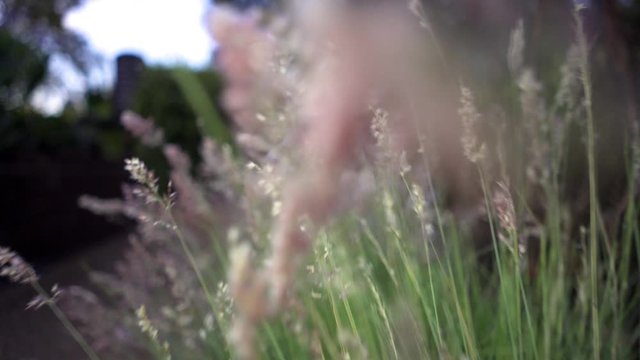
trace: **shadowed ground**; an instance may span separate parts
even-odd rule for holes
[[[0,360],[78,360],[86,358],[80,347],[76,344],[50,310],[45,307],[35,310],[25,310],[25,306],[35,295],[34,291],[28,286],[8,284],[0,284]],[[41,282],[45,288],[50,289],[53,284],[57,284],[62,288],[73,285],[89,285],[87,274],[90,269],[109,271],[127,245],[126,236],[122,235],[101,242],[93,247],[58,261],[39,270],[41,277]]]

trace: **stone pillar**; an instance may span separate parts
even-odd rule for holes
[[[116,117],[119,118],[120,114],[131,107],[138,87],[138,83],[145,67],[144,61],[139,56],[131,54],[120,54],[116,60],[116,75],[115,84],[113,92],[113,107]]]

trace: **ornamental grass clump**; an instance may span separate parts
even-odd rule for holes
[[[219,5],[211,17],[211,31],[219,43],[219,69],[228,83],[222,99],[234,141],[203,139],[199,163],[191,160],[177,145],[167,144],[153,122],[126,112],[122,122],[140,141],[161,147],[171,168],[170,183],[164,184],[136,157],[124,163],[134,183],[124,185],[122,201],[83,197],[79,204],[101,215],[121,215],[136,221],[130,248],[112,274],[94,273],[92,278],[105,289],[108,301],[74,287],[61,299],[63,307],[103,358],[216,359],[417,359],[494,359],[633,358],[637,351],[640,322],[636,315],[639,248],[637,169],[629,165],[622,211],[608,212],[598,198],[596,145],[589,52],[582,26],[582,8],[575,9],[576,45],[570,47],[555,84],[540,78],[526,55],[527,20],[518,21],[502,56],[510,94],[487,94],[452,58],[420,2],[355,4],[338,1],[315,1],[289,9],[282,14],[240,13]],[[574,190],[568,168],[584,172],[588,191]],[[589,160],[572,164],[575,138],[586,139],[579,153]],[[15,269],[2,272],[21,281],[31,276],[17,276],[19,265],[4,261]],[[628,151],[628,164],[638,164],[637,152]],[[118,313],[122,322],[105,321]],[[578,209],[588,208],[587,220]]]

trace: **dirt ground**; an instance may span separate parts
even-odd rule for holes
[[[87,358],[82,351],[47,307],[43,307],[38,310],[25,310],[25,306],[35,295],[33,290],[28,286],[9,284],[0,284],[0,360],[79,360]],[[109,271],[127,245],[126,236],[122,235],[103,241],[93,247],[75,254],[39,269],[42,285],[49,289],[54,283],[62,287],[73,285],[85,285],[89,284],[87,273],[90,269]]]

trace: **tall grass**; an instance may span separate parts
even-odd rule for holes
[[[428,202],[413,183],[401,174],[402,182],[392,181],[384,171],[376,172],[376,182],[380,187],[364,213],[344,215],[319,233],[302,279],[295,292],[299,302],[290,312],[270,320],[260,332],[260,357],[281,359],[334,358],[400,359],[426,358],[441,359],[620,359],[637,357],[638,324],[625,320],[638,306],[630,264],[637,264],[639,239],[637,217],[637,202],[630,195],[619,238],[608,240],[598,202],[595,153],[596,149],[588,48],[579,7],[575,15],[580,63],[579,73],[583,94],[585,140],[589,185],[589,222],[576,234],[572,233],[567,204],[560,194],[560,178],[556,172],[544,186],[545,216],[543,222],[535,225],[535,240],[539,249],[537,257],[527,253],[534,247],[527,243],[522,224],[506,224],[494,199],[499,191],[522,218],[534,217],[525,199],[534,191],[523,186],[510,190],[518,196],[512,197],[507,184],[497,188],[478,157],[473,157],[482,187],[485,213],[491,236],[491,257],[478,257],[476,234],[454,218],[448,218],[436,191],[431,187],[432,199]],[[563,146],[554,146],[552,159],[564,159]],[[629,181],[628,194],[634,194],[634,181]],[[607,252],[600,251],[606,239]]]
[[[632,317],[638,305],[637,268],[640,258],[640,238],[635,168],[640,161],[634,151],[629,152],[627,203],[616,237],[605,230],[605,221],[598,200],[595,123],[587,41],[579,8],[575,13],[578,65],[576,70],[581,91],[571,90],[569,73],[566,88],[571,102],[559,96],[549,112],[541,103],[550,96],[543,95],[531,69],[523,67],[523,43],[511,45],[509,66],[520,93],[518,137],[531,140],[511,152],[518,166],[507,165],[506,137],[493,149],[474,133],[483,120],[469,89],[463,87],[459,114],[464,128],[460,145],[475,169],[472,181],[482,189],[478,209],[468,209],[474,218],[455,217],[432,178],[433,165],[418,125],[416,129],[421,155],[414,166],[424,172],[422,181],[403,162],[405,154],[383,153],[384,162],[362,166],[372,173],[375,191],[357,211],[338,213],[332,208],[333,220],[325,226],[301,221],[295,227],[314,227],[313,241],[293,284],[290,301],[282,308],[270,309],[269,276],[275,274],[268,265],[256,271],[253,263],[269,257],[267,242],[282,195],[272,162],[295,162],[298,158],[275,159],[288,156],[281,147],[267,149],[265,159],[247,161],[238,150],[233,165],[219,160],[214,166],[226,166],[238,197],[231,197],[246,218],[229,228],[229,251],[216,231],[207,231],[207,246],[189,238],[203,229],[182,229],[187,220],[202,215],[176,205],[173,195],[162,197],[151,172],[138,162],[128,162],[129,171],[143,189],[137,193],[160,207],[159,224],[175,238],[204,295],[205,313],[212,319],[200,335],[204,348],[172,346],[181,339],[154,328],[143,307],[138,316],[143,332],[152,338],[153,351],[158,357],[191,358],[344,359],[619,359],[636,357],[640,325]],[[567,185],[561,169],[567,165],[568,132],[575,128],[584,136],[587,162],[589,220],[582,225],[562,191]],[[177,180],[177,201],[198,199],[202,188],[188,182],[190,166],[182,166],[172,174]],[[230,142],[230,132],[215,134],[223,125],[200,96],[192,102],[212,124],[205,126],[207,134],[223,142]],[[247,84],[244,77],[234,85],[252,96],[265,85]],[[377,110],[380,127],[373,130],[375,136],[385,136],[386,112]],[[259,39],[261,34],[245,18],[238,28]],[[323,224],[321,211],[304,205],[309,218]],[[544,216],[531,209],[532,196],[543,206]],[[269,93],[277,105],[294,95],[295,91],[280,97]],[[523,41],[522,23],[511,38],[513,42]],[[550,132],[552,119],[561,118],[558,134]],[[235,42],[229,41],[240,60],[244,54]],[[487,159],[496,152],[500,171]],[[331,194],[325,189],[310,188],[307,193]],[[182,78],[186,92],[199,91]],[[340,171],[318,171],[310,175],[334,175]],[[253,187],[268,187],[263,199]],[[286,253],[293,257],[305,253],[297,248]],[[203,270],[203,256],[214,269]],[[210,283],[221,280],[216,293]],[[271,114],[260,114],[262,123]],[[424,13],[416,10],[425,24]],[[582,126],[568,126],[578,120]],[[257,154],[265,149],[253,146]],[[326,200],[311,196],[307,200]]]
[[[630,290],[628,264],[637,260],[637,254],[630,251],[638,240],[638,223],[629,215],[624,223],[625,235],[617,240],[620,250],[609,255],[616,266],[601,266],[599,274],[590,247],[575,249],[554,220],[544,225],[540,239],[539,273],[532,279],[522,267],[522,259],[493,236],[495,264],[479,264],[470,234],[460,233],[460,227],[451,222],[432,224],[443,229],[447,245],[438,249],[432,233],[421,231],[424,227],[412,213],[404,211],[402,204],[409,194],[406,188],[391,186],[380,191],[381,195],[373,200],[371,216],[346,216],[322,232],[316,244],[304,281],[297,290],[301,308],[269,323],[269,329],[261,331],[260,344],[262,358],[294,359],[331,358],[401,359],[424,358],[444,359],[449,358],[487,359],[492,358],[541,359],[631,358],[637,354],[632,345],[637,338],[637,325],[625,323],[624,318],[635,311],[636,295],[631,301],[623,299]],[[391,220],[384,213],[385,207],[391,207],[397,219]],[[627,211],[635,213],[637,205],[631,202]]]

